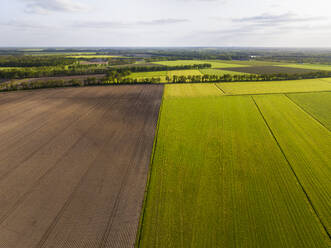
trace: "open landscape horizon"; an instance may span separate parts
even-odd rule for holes
[[[92,0],[13,0],[2,3],[0,10],[0,149],[0,248],[249,248],[331,248],[331,32],[330,3],[324,0],[277,0],[207,0],[126,0],[120,1]]]

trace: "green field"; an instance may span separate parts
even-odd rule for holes
[[[119,57],[121,56],[111,55],[99,55],[93,54],[95,55],[91,54],[92,55],[86,54],[88,55],[73,55],[67,56],[65,57],[71,58],[75,58],[79,59],[81,58],[86,59],[101,58],[114,58]]]
[[[250,73],[236,72],[227,70],[213,69],[200,69],[200,72],[203,74],[214,75],[218,75],[218,76],[227,74],[234,75],[246,75]]]
[[[232,64],[230,62],[228,63],[224,63],[222,60],[221,62],[217,61],[199,60],[178,60],[174,61],[166,61],[154,62],[154,64],[157,64],[169,66],[176,66],[187,65],[202,64],[206,64],[204,63],[211,64],[212,66],[212,68],[221,68],[240,67],[245,67],[248,65]]]
[[[207,84],[195,83],[193,84],[181,84],[177,85],[174,87],[167,87],[167,98],[180,98],[187,97],[185,98],[196,97],[210,97],[223,95],[222,91],[221,91],[217,88],[215,84]]]
[[[279,65],[282,63],[276,62],[263,61],[251,60],[218,60],[214,60],[217,62],[227,63],[232,64],[248,66],[268,66]]]
[[[282,148],[289,162],[311,201],[320,219],[330,233],[331,229],[331,213],[330,209],[331,205],[331,186],[330,182],[331,174],[331,135],[330,131],[323,126],[284,95],[274,95],[270,96],[253,96],[259,106],[277,140]],[[320,105],[319,108],[326,108],[330,107],[330,101],[326,106]]]
[[[151,72],[141,72],[131,73],[129,76],[129,77],[134,78],[144,78],[161,77],[166,77],[167,75],[167,71],[153,71]]]
[[[330,247],[330,241],[321,223],[300,184],[304,185],[324,224],[328,227],[330,199],[329,179],[331,175],[329,165],[325,163],[331,159],[327,153],[330,149],[330,133],[322,126],[299,108],[284,95],[266,96],[222,96],[221,91],[210,84],[197,84],[192,88],[182,85],[166,85],[154,155],[152,160],[149,186],[139,241],[139,247],[308,247]],[[273,136],[264,118],[268,121],[277,138]],[[265,116],[261,115],[255,100]],[[283,152],[278,145],[284,146]],[[320,183],[316,181],[321,176]],[[204,95],[214,97],[200,97]]]
[[[259,94],[276,93],[299,92],[308,92],[331,91],[331,84],[321,79],[310,79],[306,80],[281,81],[259,82],[255,82],[221,83],[217,83],[218,87],[222,89],[226,94],[234,95],[243,94]]]
[[[282,64],[278,66],[285,67],[298,68],[303,69],[307,69],[320,70],[324,70],[331,71],[331,65],[315,64]]]
[[[178,76],[189,76],[189,75],[193,76],[197,76],[202,75],[200,71],[198,70],[171,70],[173,71],[168,71],[168,75],[169,77]]]
[[[291,94],[287,94],[288,97],[306,111],[319,121],[320,121],[322,125],[323,125],[331,131],[331,92],[321,92],[317,93],[311,93]]]
[[[23,67],[0,67],[0,70],[9,70],[16,69],[20,69]],[[30,66],[30,68],[31,68],[31,67]]]

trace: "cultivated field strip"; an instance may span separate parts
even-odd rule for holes
[[[2,178],[0,180],[0,247],[12,248],[59,247],[132,247],[135,241],[137,229],[143,197],[159,108],[164,86],[120,86],[118,87],[93,87],[77,89],[66,89],[58,95],[56,90],[45,100],[40,100],[41,104],[51,105],[49,121],[44,118],[44,110],[40,112],[40,128],[26,135],[22,133],[12,140],[11,146],[6,150],[0,150]],[[31,120],[30,125],[38,124]],[[48,93],[46,89],[39,94]],[[58,110],[57,102],[62,107]],[[62,106],[66,103],[70,108]]]
[[[228,95],[240,95],[263,94],[288,93],[293,92],[295,93],[300,92],[312,92],[331,91],[331,84],[321,79],[309,79],[305,80],[281,81],[257,82],[245,82],[223,83],[216,84]]]
[[[29,163],[36,167],[39,163],[45,163],[44,159],[50,160],[60,158],[65,151],[66,147],[71,145],[80,134],[80,130],[76,127],[96,109],[96,103],[86,106],[79,103],[74,103],[71,101],[66,104],[71,107],[64,110],[55,111],[55,119],[52,118],[52,114],[50,114],[50,120],[51,122],[41,126],[37,131],[31,133],[29,129],[23,129],[27,132],[20,135],[24,138],[19,142],[22,137],[18,137],[13,134],[12,138],[5,137],[8,141],[8,148],[6,144],[1,142],[0,151],[0,158],[1,162],[0,171],[0,186],[2,178],[5,181],[12,181],[7,175],[14,173],[13,178],[17,179],[17,175],[15,173],[22,173],[22,170],[15,171],[17,167],[29,168],[25,163]],[[27,184],[29,179],[23,173],[24,183]],[[43,170],[47,170],[47,166],[51,165],[49,161],[47,165],[42,167]],[[32,168],[33,173],[42,171],[36,171]],[[17,132],[18,133],[22,132],[20,128]],[[25,189],[24,184],[21,188]],[[79,128],[83,128],[83,126],[79,126]],[[37,161],[41,158],[40,162]],[[75,132],[72,131],[74,128]],[[0,212],[3,210],[3,207]]]
[[[28,92],[25,92],[25,94],[22,94],[22,92],[8,93],[4,93],[3,96],[1,94],[0,101],[1,108],[0,111],[0,122],[3,123],[3,121],[9,120],[17,115],[19,115],[25,112],[27,112],[31,110],[36,110],[40,105],[39,101],[45,99],[52,94],[54,94],[54,90],[53,92],[49,91],[44,94],[39,94],[39,95],[32,91]],[[61,93],[61,90],[58,90],[58,93]]]
[[[203,64],[208,63],[206,64],[211,64],[211,67],[214,68],[221,68],[240,67],[247,67],[247,65],[244,65],[236,63],[232,63],[228,61],[221,61],[213,60],[215,61],[209,60],[178,60],[174,61],[167,61],[153,62],[153,64],[157,64],[169,66],[177,66],[186,65]]]
[[[239,72],[257,74],[275,74],[279,73],[290,74],[301,74],[314,72],[318,72],[318,70],[310,69],[287,67],[276,66],[270,65],[266,65],[262,66],[255,66],[241,67],[227,68],[227,70],[230,70],[234,72]]]
[[[331,92],[321,92],[317,93],[313,93],[291,94],[287,94],[288,97],[299,106],[308,113],[321,123],[323,125],[330,131],[331,131]]]
[[[306,194],[318,217],[325,228],[329,236],[331,232],[331,187],[330,183],[331,173],[331,167],[330,163],[331,159],[331,135],[330,131],[299,107],[287,97],[283,95],[274,95],[272,96],[254,96],[254,98],[273,133],[276,139],[283,151],[299,182],[305,190]]]
[[[193,69],[191,70],[172,70],[167,72],[167,74],[171,79],[174,76],[179,76],[177,77],[184,76],[190,76],[188,75],[197,76],[202,76],[202,73],[198,70]]]
[[[144,217],[141,229],[140,247],[310,247],[329,247],[329,240],[290,167],[265,123],[251,97],[242,96],[203,98],[183,97],[173,97],[170,88],[182,87],[178,85],[167,85],[162,110],[157,144],[154,157]]]
[[[227,74],[234,75],[246,75],[250,73],[246,73],[240,72],[232,71],[224,69],[199,69],[199,70],[202,74],[213,75],[223,75]]]
[[[10,114],[5,113],[4,115],[9,117],[4,120],[0,120],[0,135],[2,138],[0,141],[0,148],[3,144],[7,149],[11,139],[18,137],[22,134],[26,134],[30,131],[36,130],[43,125],[52,118],[52,116],[57,114],[61,111],[71,108],[70,103],[64,98],[58,101],[50,101],[46,99],[35,99],[31,98],[26,104],[20,107],[12,107],[17,109],[21,109],[21,112],[11,111],[10,110]],[[28,105],[31,102],[33,102],[33,106]],[[17,116],[21,117],[17,120]]]
[[[168,99],[169,98],[173,98],[192,97],[210,97],[223,95],[223,92],[219,89],[217,88],[215,84],[203,84],[195,83],[193,84],[178,84],[173,86],[169,86],[165,88],[165,93]]]

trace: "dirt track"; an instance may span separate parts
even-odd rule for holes
[[[0,247],[9,248],[66,247],[71,248],[132,247],[134,243],[143,199],[154,136],[163,89],[162,85],[151,85],[149,86],[118,86],[57,89],[10,93],[0,93]]]

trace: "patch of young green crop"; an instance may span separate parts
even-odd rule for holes
[[[250,73],[248,73],[238,72],[226,70],[216,69],[202,69],[198,70],[203,74],[214,75],[223,75],[227,74],[232,75],[246,75]]]
[[[312,92],[327,91],[331,91],[331,84],[321,79],[309,79],[305,80],[301,80],[279,81],[271,81],[249,82],[223,83],[216,84],[220,88],[227,94],[233,95],[242,94],[261,94],[278,93],[301,92]]]
[[[129,76],[129,77],[134,78],[142,78],[159,77],[163,77],[167,76],[167,71],[153,71],[151,72],[143,72],[131,73]]]
[[[62,52],[32,52],[26,53],[27,55],[36,56],[53,56],[51,55],[58,56],[70,56],[87,55],[93,55],[97,53],[93,52],[84,52],[80,53],[72,52],[66,52],[60,51]]]
[[[315,64],[282,64],[278,66],[285,67],[298,68],[303,69],[307,69],[320,70],[324,70],[331,71],[331,65]]]
[[[287,94],[288,97],[302,108],[308,113],[310,114],[319,121],[327,128],[331,131],[331,92],[321,92],[317,93],[309,93],[291,94]]]
[[[86,57],[86,59],[101,58],[116,58],[121,56],[111,55],[69,55],[71,56],[67,56],[65,57],[72,58],[77,58],[77,59],[81,58],[85,59]]]
[[[127,77],[140,80],[143,79],[150,79],[154,77],[155,78],[160,78],[162,83],[166,82],[167,71],[154,71],[150,72],[142,72],[132,73]]]
[[[328,240],[295,178],[277,144],[269,131],[251,98],[246,96],[198,98],[188,97],[173,97],[172,91],[176,91],[179,85],[167,85],[163,104],[154,156],[151,167],[151,175],[141,232],[139,247],[299,247],[328,247]]]
[[[267,66],[278,65],[281,63],[277,62],[266,61],[248,60],[215,60],[216,62],[218,61],[224,63],[235,64],[235,65],[252,66]]]
[[[174,76],[190,76],[188,75],[197,76],[202,75],[200,71],[198,70],[193,69],[191,70],[176,70],[168,71],[167,75],[171,78]]]
[[[295,173],[300,183],[306,192],[319,218],[330,234],[331,230],[331,213],[330,209],[331,205],[331,186],[330,182],[331,174],[331,133],[323,126],[284,95],[270,95],[266,96],[253,96],[272,131]]]
[[[193,84],[180,84],[174,85],[170,87],[166,87],[165,90],[167,98],[172,98],[193,97],[207,97],[218,96],[223,95],[223,92],[218,89],[215,85],[216,84],[202,83],[204,84],[199,83],[195,83]]]
[[[16,69],[20,69],[23,67],[0,67],[0,70],[9,70]],[[31,66],[30,68],[32,68]]]

